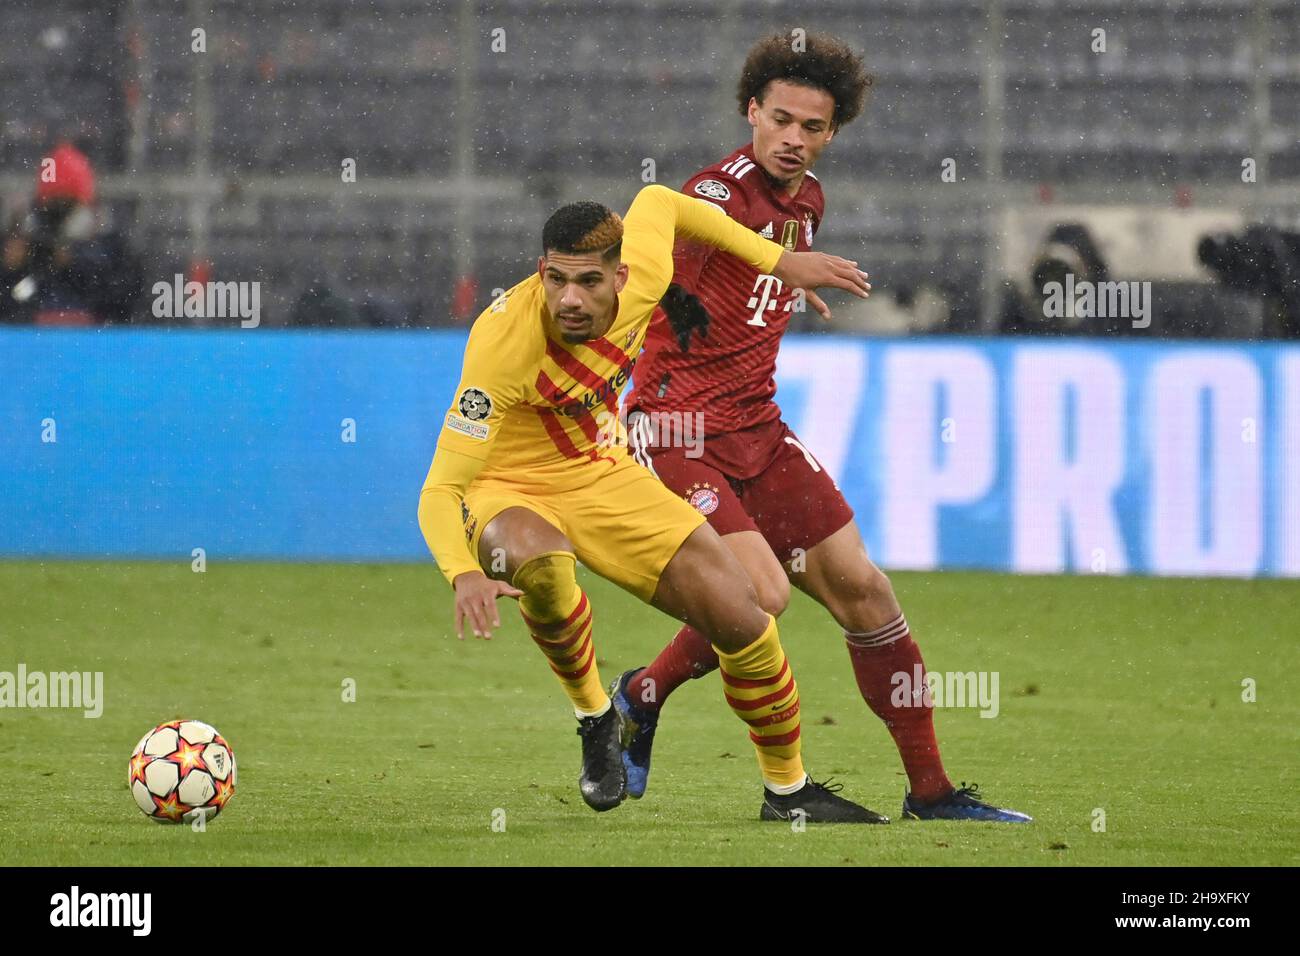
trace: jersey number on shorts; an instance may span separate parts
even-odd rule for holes
[[[805,446],[793,436],[785,436],[784,441],[798,449],[803,455],[811,469],[815,472],[819,472],[822,470],[819,464]]]

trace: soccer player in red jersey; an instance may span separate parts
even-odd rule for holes
[[[929,692],[895,698],[893,675],[923,673],[923,661],[889,580],[868,556],[852,512],[836,484],[786,424],[774,399],[776,354],[792,313],[808,302],[825,318],[830,312],[817,295],[788,287],[733,255],[698,244],[680,241],[674,251],[674,285],[649,330],[627,406],[629,439],[636,458],[705,516],[748,572],[764,609],[779,616],[788,604],[791,582],[824,606],[843,630],[861,696],[892,734],[909,778],[903,817],[1029,822],[1028,815],[984,804],[975,786],[955,788],[945,773],[934,731]],[[756,43],[745,62],[738,88],[739,107],[753,128],[753,141],[689,178],[681,191],[715,204],[737,221],[793,251],[809,250],[824,215],[824,196],[811,168],[839,129],[859,115],[872,80],[856,53],[835,38],[808,34],[801,43],[779,32]],[[625,717],[625,760],[630,797],[644,794],[659,709],[678,686],[719,667],[707,637],[685,625],[649,666],[627,671],[614,684],[612,697]]]

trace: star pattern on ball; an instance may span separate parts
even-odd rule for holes
[[[129,767],[129,775],[131,781],[144,781],[144,769],[150,761],[148,757],[142,752],[132,756]]]
[[[181,804],[177,793],[173,791],[166,799],[160,798],[155,795],[151,795],[156,808],[156,815],[178,823],[187,809]]]
[[[178,738],[178,749],[166,757],[166,759],[180,765],[182,778],[191,770],[197,768],[207,769],[202,757],[202,752],[205,745],[192,744],[182,738]]]
[[[230,799],[234,791],[234,786],[228,779],[224,781],[220,780],[215,780],[216,788],[216,793],[209,803],[214,806],[220,811]]]

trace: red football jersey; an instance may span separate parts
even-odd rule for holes
[[[711,317],[707,337],[693,332],[688,353],[681,350],[661,308],[655,311],[636,370],[634,388],[628,399],[628,408],[649,412],[703,412],[705,435],[731,432],[780,418],[779,409],[772,400],[776,390],[774,375],[780,340],[797,297],[773,276],[764,274],[732,255],[696,242],[679,241],[674,249],[674,282],[698,297]],[[815,176],[807,172],[798,193],[792,197],[772,182],[754,157],[752,145],[747,145],[688,179],[681,192],[711,202],[737,221],[793,251],[808,251],[824,214],[824,196]]]

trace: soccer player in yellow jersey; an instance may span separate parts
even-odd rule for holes
[[[617,412],[620,392],[630,377],[651,316],[672,279],[674,238],[688,238],[716,246],[797,288],[838,287],[866,297],[870,287],[854,262],[819,253],[787,251],[737,223],[711,204],[654,184],[641,190],[624,219],[598,203],[580,202],[563,207],[545,223],[537,272],[505,292],[476,319],[466,347],[462,376],[442,428],[418,507],[419,524],[437,563],[455,591],[455,624],[461,637],[466,617],[476,635],[487,639],[498,625],[497,597],[516,597],[526,625],[574,705],[582,741],[581,796],[596,811],[612,809],[627,795],[619,713],[611,704],[595,667],[592,608],[575,578],[576,560],[657,608],[706,634],[718,653],[726,701],[749,728],[766,790],[764,818],[785,819],[797,811],[813,822],[886,822],[807,777],[800,758],[799,694],[772,616],[761,609],[744,569],[701,515],[630,458]]]

